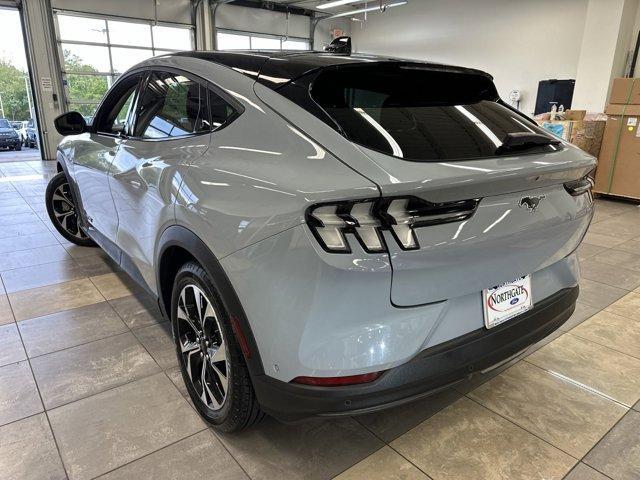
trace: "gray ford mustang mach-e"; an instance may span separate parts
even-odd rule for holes
[[[556,329],[572,314],[578,293],[579,269],[576,250],[593,216],[590,173],[596,161],[580,150],[542,131],[529,119],[500,101],[490,75],[471,69],[361,55],[343,55],[314,52],[186,52],[148,59],[121,76],[104,98],[90,126],[74,111],[58,117],[56,127],[65,137],[58,149],[59,172],[47,189],[47,206],[54,225],[67,239],[81,245],[99,245],[154,297],[172,322],[177,355],[187,389],[202,417],[224,431],[246,428],[267,413],[288,422],[310,416],[350,415],[397,405],[428,394],[509,359]]]

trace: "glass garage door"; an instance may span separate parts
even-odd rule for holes
[[[59,54],[65,89],[65,100],[68,111],[78,111],[88,119],[92,117],[101,98],[118,76],[137,63],[151,57],[175,51],[193,50],[193,27],[173,24],[154,24],[150,21],[104,17],[87,16],[57,10],[54,16]]]
[[[230,30],[218,30],[216,34],[216,46],[217,50],[310,50],[310,40],[303,38],[285,37],[272,35],[268,35]]]

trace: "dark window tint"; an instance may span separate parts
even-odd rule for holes
[[[8,120],[4,119],[0,119],[0,128],[11,128],[10,124],[9,124]]]
[[[215,130],[227,123],[234,115],[235,111],[225,100],[216,93],[210,90],[209,91],[209,98],[210,118],[212,129]]]
[[[116,85],[114,89],[108,93],[105,99],[98,115],[98,122],[96,127],[99,132],[113,134],[124,133],[128,114],[137,88],[141,77],[140,75],[132,75]]]
[[[510,133],[524,132],[546,134],[525,118],[498,103],[498,95],[490,78],[479,73],[436,70],[413,64],[392,63],[338,67],[321,72],[311,84],[311,96],[326,112],[339,130],[351,141],[394,156],[415,161],[431,161],[480,158],[498,155],[500,147]],[[552,151],[555,147],[546,145],[535,147],[535,151]]]
[[[170,138],[202,133],[210,131],[206,99],[206,89],[196,82],[182,75],[165,72],[153,72],[150,77],[139,103],[135,128],[134,136],[145,138]]]

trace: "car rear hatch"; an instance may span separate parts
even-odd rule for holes
[[[592,199],[585,176],[595,167],[595,161],[592,157],[548,134],[525,116],[500,102],[491,76],[475,70],[394,61],[365,64],[336,65],[318,70],[283,87],[279,91],[324,121],[353,143],[373,162],[371,171],[358,171],[378,184],[383,199],[375,201],[372,210],[381,220],[380,229],[385,241],[393,270],[391,300],[397,306],[409,306],[436,302],[469,294],[533,273],[571,254],[578,246],[588,226],[592,212]]]

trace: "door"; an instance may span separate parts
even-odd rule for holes
[[[108,174],[125,132],[127,119],[141,76],[137,74],[127,78],[120,82],[108,93],[97,114],[92,132],[89,136],[89,141],[77,147],[74,156],[74,176],[79,190],[85,217],[89,225],[89,231],[97,231],[98,235],[93,235],[103,248],[109,250],[108,242],[102,242],[103,238],[115,243],[118,221],[118,214],[110,192]]]
[[[211,125],[205,86],[181,73],[166,71],[154,71],[149,76],[136,107],[132,136],[123,140],[113,163],[109,178],[113,198],[119,217],[116,243],[125,254],[122,266],[134,276],[139,276],[153,290],[155,286],[153,263],[156,237],[164,226],[174,223],[174,199],[180,185],[179,167],[190,163],[204,154],[208,147]]]

